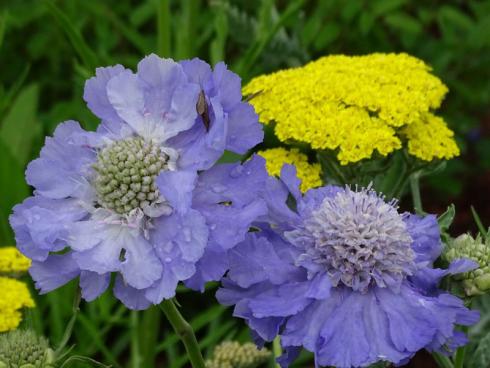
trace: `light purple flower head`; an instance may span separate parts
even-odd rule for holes
[[[455,324],[470,325],[478,321],[479,313],[469,311],[457,297],[438,289],[438,283],[445,275],[467,271],[477,266],[472,261],[458,260],[446,270],[434,268],[433,264],[442,249],[436,216],[429,215],[424,217],[398,212],[395,201],[387,202],[371,189],[353,190],[349,188],[330,186],[309,190],[303,197],[299,190],[294,168],[285,165],[280,180],[269,178],[265,196],[269,206],[268,222],[254,224],[260,231],[247,234],[246,239],[229,251],[230,269],[217,296],[222,305],[235,305],[234,315],[245,319],[251,328],[258,343],[271,340],[280,335],[285,354],[279,359],[281,366],[286,367],[294,360],[302,347],[314,353],[316,366],[365,367],[379,361],[403,363],[421,349],[448,351],[467,342],[464,334],[455,330]]]
[[[212,70],[205,62],[195,59],[178,63],[151,55],[140,61],[136,74],[120,65],[97,69],[96,76],[86,82],[84,96],[89,108],[102,120],[97,132],[85,132],[77,122],[69,121],[59,125],[52,138],[47,138],[39,158],[28,164],[27,182],[35,188],[34,195],[15,207],[10,220],[20,250],[34,261],[30,272],[41,292],[48,292],[79,276],[83,298],[93,300],[109,287],[112,272],[117,274],[114,294],[130,308],[142,309],[174,296],[177,283],[185,279],[193,288],[202,289],[206,281],[220,279],[226,268],[226,259],[220,255],[242,240],[252,220],[266,212],[266,204],[255,194],[266,177],[263,160],[256,156],[244,164],[214,165],[226,149],[242,154],[262,140],[263,134],[253,107],[241,101],[240,79],[221,62]]]

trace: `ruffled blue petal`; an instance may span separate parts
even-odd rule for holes
[[[46,259],[50,251],[59,251],[63,249],[67,246],[66,242],[69,232],[68,230],[74,222],[86,216],[86,211],[80,207],[77,201],[72,199],[52,200],[38,196],[28,198],[21,204],[15,206],[9,220],[11,225],[15,232],[16,243],[20,251],[31,259],[38,261],[42,261]]]
[[[97,68],[95,76],[86,81],[83,97],[87,104],[87,105],[92,112],[101,119],[112,122],[120,122],[120,119],[107,97],[107,89],[106,89],[108,81],[113,77],[119,74],[125,70],[124,66],[118,65],[113,66]]]
[[[196,271],[190,278],[185,281],[185,285],[192,289],[204,292],[205,284],[210,281],[215,281],[221,279],[222,277],[228,269],[229,265],[228,256],[226,252],[219,246],[214,243],[210,242],[206,248],[203,256],[196,264]],[[213,249],[213,243],[214,245],[217,250]]]
[[[188,262],[196,262],[201,258],[208,241],[209,232],[204,218],[198,211],[190,210],[185,216],[175,213],[170,216],[160,218],[155,220],[155,227],[151,239],[152,243],[156,245],[155,250],[158,256],[162,261],[167,262],[168,257],[172,260],[179,257]]]
[[[143,289],[149,287],[156,281],[160,279],[163,271],[163,267],[152,245],[141,235],[139,236],[125,236],[124,239],[121,239],[123,247],[126,252],[124,256],[125,259],[121,262],[121,267],[120,271],[126,283],[138,289]]]
[[[269,281],[274,284],[278,284],[285,283],[291,280],[300,280],[305,278],[305,272],[292,265],[292,254],[294,251],[290,245],[279,238],[275,239],[274,244],[264,237],[259,237],[253,233],[249,233],[243,242],[229,251],[230,269],[228,277],[241,287],[246,288],[254,284],[264,281]]]
[[[160,192],[163,196],[177,212],[183,215],[190,209],[192,200],[193,190],[195,186],[197,178],[197,173],[194,171],[186,171],[181,170],[177,171],[164,171],[160,173],[156,180],[156,185],[157,183]]]
[[[284,164],[281,170],[281,180],[286,186],[291,194],[298,203],[302,196],[299,188],[302,181],[296,176],[296,169],[294,165]]]
[[[94,300],[104,293],[108,287],[110,283],[110,275],[109,273],[101,275],[93,272],[87,271],[82,271],[80,275],[80,286],[83,299],[89,302]]]
[[[143,90],[145,103],[145,112],[149,113],[156,116],[161,116],[169,112],[171,108],[174,91],[182,86],[186,84],[186,77],[181,66],[177,63],[170,59],[161,58],[154,54],[150,54],[138,63],[137,72],[138,79],[142,81],[141,86]]]
[[[168,299],[174,296],[176,287],[179,281],[187,280],[195,274],[196,270],[196,262],[202,258],[206,247],[208,243],[208,228],[202,215],[195,210],[191,210],[184,216],[175,213],[168,217],[163,217],[156,220],[155,225],[155,230],[152,235],[151,241],[156,245],[155,250],[163,266],[163,272],[161,278],[154,283],[148,290],[146,294],[147,298],[156,304],[161,302],[164,299]]]
[[[433,262],[438,258],[442,250],[442,244],[440,238],[440,232],[436,216],[430,215],[423,217],[416,215],[408,214],[404,219],[409,233],[413,240],[412,247],[416,254],[416,262],[422,262],[426,261]]]
[[[145,297],[145,290],[141,290],[133,288],[125,283],[121,276],[117,276],[114,288],[114,295],[125,305],[130,309],[135,310],[143,310],[147,309],[151,306],[151,302]]]
[[[429,294],[438,294],[439,292],[438,286],[443,277],[471,271],[479,267],[477,262],[467,259],[457,259],[452,262],[447,269],[432,268],[424,267],[417,271],[414,275],[409,278],[410,282],[422,292]]]
[[[262,125],[258,123],[258,116],[255,112],[254,108],[250,104],[244,103],[239,103],[228,113],[228,128],[226,142],[226,149],[240,154],[244,154],[253,147],[262,142],[264,135]]]
[[[63,255],[50,255],[45,261],[41,262],[33,261],[29,272],[35,283],[35,287],[43,294],[47,293],[66,284],[80,274],[80,270],[76,262],[73,260],[72,253],[67,253]]]
[[[228,70],[227,66],[224,62],[220,62],[215,65],[212,77],[213,79],[213,84],[215,87],[225,110],[229,111],[240,102],[242,98],[241,89],[241,81],[240,77],[236,74]]]
[[[69,121],[59,125],[55,131],[53,137],[46,138],[46,143],[41,152],[40,157],[29,164],[26,173],[27,182],[31,185],[36,188],[36,192],[48,198],[57,199],[65,198],[70,196],[80,198],[93,197],[93,191],[86,177],[89,173],[91,169],[91,164],[95,163],[95,152],[90,146],[90,139],[87,132],[83,131],[78,123],[73,121]]]

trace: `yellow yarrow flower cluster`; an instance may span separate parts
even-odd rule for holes
[[[17,328],[20,323],[22,318],[21,309],[34,307],[34,302],[26,285],[18,280],[6,277],[0,277],[0,289],[2,292],[0,296],[0,332],[8,331]]]
[[[15,329],[18,327],[22,319],[21,309],[25,308],[31,308],[35,306],[34,302],[26,285],[21,281],[5,276],[0,276],[0,332],[4,332]],[[26,271],[30,266],[30,261],[26,258],[14,247],[5,247],[0,249],[0,274],[4,275]]]
[[[2,247],[0,250],[0,273],[7,273],[24,272],[28,270],[31,264],[30,260],[19,252],[16,247]]]
[[[323,149],[338,150],[337,158],[344,165],[372,157],[375,152],[383,156],[401,148],[406,141],[410,154],[427,161],[457,156],[459,152],[450,131],[442,119],[430,112],[439,107],[447,91],[447,87],[436,77],[430,73],[431,69],[422,61],[406,54],[386,54],[376,53],[364,56],[354,56],[334,55],[321,58],[302,67],[283,70],[272,74],[257,77],[244,87],[243,94],[252,96],[251,101],[264,124],[275,122],[275,133],[282,142],[295,141],[309,143],[313,149]],[[430,144],[427,145],[425,134],[430,134]]]
[[[307,156],[299,151],[300,150],[294,148],[290,150],[279,147],[257,152],[266,160],[266,168],[269,174],[273,176],[279,176],[282,168],[284,164],[290,164],[295,166],[297,171],[297,175],[301,180],[301,184],[300,188],[302,192],[306,192],[308,190],[322,185],[320,164],[316,163],[312,164],[308,162]]]

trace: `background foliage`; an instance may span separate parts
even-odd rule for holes
[[[490,180],[490,0],[457,1],[359,0],[293,0],[289,1],[255,0],[208,1],[200,0],[112,0],[108,1],[88,0],[49,1],[45,0],[1,0],[0,8],[0,245],[13,244],[13,239],[7,220],[13,206],[31,193],[23,177],[26,163],[37,156],[45,135],[51,134],[59,122],[71,119],[78,120],[85,128],[94,129],[98,123],[85,106],[82,97],[84,81],[94,73],[95,67],[120,63],[133,68],[144,55],[152,52],[177,59],[199,57],[213,64],[223,60],[246,81],[259,74],[302,64],[323,55],[335,53],[360,54],[375,52],[407,52],[426,61],[451,90],[440,111],[457,134],[464,156],[449,163],[448,168],[425,184],[423,197],[431,199],[425,207],[440,212],[451,201],[460,206],[455,229],[463,231],[471,227],[469,204],[476,205],[485,224],[490,224],[490,197],[487,193]],[[167,363],[170,368],[184,367],[186,362],[176,338],[154,309],[141,313],[129,312],[106,293],[98,302],[84,306],[75,329],[76,352],[95,357],[113,366],[152,367],[154,360]],[[219,339],[236,337],[245,341],[249,333],[239,322],[230,318],[230,312],[214,304],[211,292],[200,296],[183,292],[179,298],[191,317],[206,353]],[[61,340],[65,326],[71,315],[74,285],[38,298],[39,309],[31,313],[27,322],[48,335],[54,344]],[[127,329],[128,324],[134,327],[130,335]],[[140,356],[150,356],[149,360],[141,361]]]

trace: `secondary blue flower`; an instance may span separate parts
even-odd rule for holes
[[[174,296],[177,282],[192,278],[192,287],[202,288],[206,281],[220,278],[226,267],[220,254],[243,239],[251,221],[266,211],[265,203],[255,195],[266,177],[263,159],[255,157],[243,165],[235,164],[213,166],[226,149],[242,153],[262,140],[262,132],[252,107],[241,101],[240,80],[221,63],[213,70],[205,63],[196,59],[179,63],[151,55],[140,61],[136,74],[120,65],[97,69],[96,76],[86,82],[84,97],[90,109],[102,120],[97,132],[85,132],[77,122],[71,121],[59,125],[52,138],[47,138],[39,158],[30,163],[27,170],[27,182],[35,188],[34,195],[16,207],[10,219],[20,250],[33,260],[31,274],[42,293],[48,292],[79,276],[83,298],[93,300],[109,287],[111,273],[117,273],[114,292],[129,308],[140,309]],[[241,191],[235,190],[236,182],[241,182]],[[204,258],[217,265],[205,263]]]
[[[388,361],[397,364],[406,361],[420,349],[446,351],[466,343],[466,336],[454,329],[456,324],[469,325],[478,321],[478,313],[467,310],[461,300],[437,288],[439,280],[447,274],[462,272],[476,266],[470,261],[460,259],[445,270],[433,268],[433,263],[441,251],[440,234],[435,216],[420,217],[415,215],[398,213],[395,201],[387,202],[370,188],[357,191],[346,188],[331,186],[310,190],[302,197],[298,189],[299,182],[292,167],[284,166],[281,181],[269,178],[265,195],[269,203],[269,223],[255,223],[259,231],[248,234],[245,240],[229,252],[230,269],[217,296],[222,305],[235,305],[234,315],[245,319],[253,331],[258,343],[270,341],[279,334],[285,353],[279,360],[283,367],[287,367],[303,347],[313,352],[317,366],[364,367],[379,361]],[[295,202],[293,211],[285,203],[291,203],[291,195]]]

